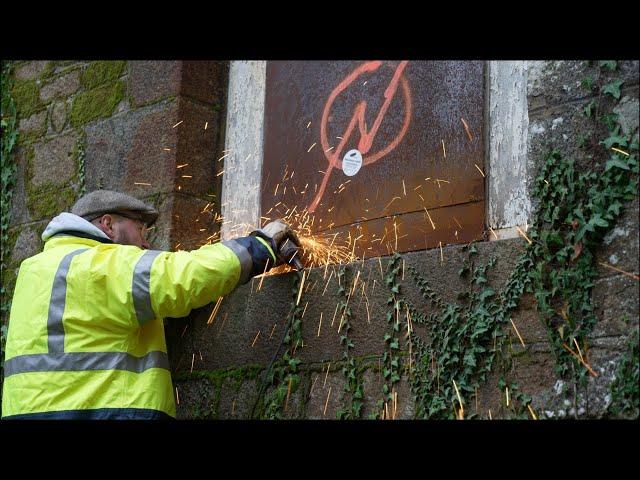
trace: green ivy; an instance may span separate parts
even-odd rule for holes
[[[338,292],[343,298],[340,302],[338,309],[341,314],[338,329],[340,336],[340,344],[344,345],[342,374],[345,376],[345,384],[344,389],[350,399],[350,406],[339,410],[337,413],[337,419],[357,419],[361,418],[364,398],[364,389],[361,377],[358,373],[358,367],[357,360],[349,353],[354,347],[354,343],[349,337],[349,333],[352,328],[351,321],[353,317],[351,309],[348,305],[350,298],[355,292],[356,285],[354,285],[348,295],[346,289],[347,284],[345,278],[345,266],[339,268],[337,276],[339,287]]]
[[[608,136],[595,145],[608,157],[601,171],[579,171],[572,160],[555,149],[548,155],[535,182],[533,193],[539,204],[529,236],[533,243],[526,251],[533,264],[529,276],[538,306],[548,328],[548,335],[557,359],[557,373],[564,377],[575,371],[579,385],[585,385],[589,371],[567,348],[575,350],[575,343],[584,347],[588,335],[593,329],[597,320],[591,300],[591,293],[597,274],[595,251],[622,212],[623,205],[637,195],[638,177],[638,143],[622,133],[616,114],[606,113],[595,119],[591,112],[599,107],[594,100],[589,103],[592,107],[584,110],[586,116],[600,122],[608,131]],[[619,88],[623,81],[612,80],[600,89],[604,93],[608,93],[616,99],[620,97]],[[601,67],[614,70],[615,64],[600,62]]]
[[[476,265],[477,248],[473,244],[463,248],[468,251],[468,256],[458,274],[468,280],[468,289],[458,295],[459,304],[447,304],[439,297],[414,267],[408,267],[423,297],[434,311],[427,317],[419,312],[410,302],[406,302],[413,323],[425,325],[427,341],[423,341],[414,331],[410,336],[413,348],[412,357],[411,389],[416,402],[416,419],[455,419],[460,409],[460,399],[463,409],[476,392],[478,387],[486,381],[487,375],[492,369],[496,357],[502,350],[505,336],[502,330],[509,320],[509,313],[517,306],[518,301],[528,282],[525,272],[530,263],[526,257],[521,257],[502,293],[498,295],[488,283],[487,271],[495,265],[496,259],[491,257],[486,265]],[[465,418],[475,417],[465,408]],[[455,392],[456,385],[461,397]]]
[[[402,366],[400,356],[399,333],[401,328],[400,317],[405,313],[405,303],[400,297],[400,286],[398,278],[401,267],[400,261],[403,257],[395,251],[386,268],[387,274],[384,280],[392,295],[387,299],[387,305],[392,307],[386,314],[386,321],[389,327],[384,336],[385,348],[381,361],[383,382],[382,387],[382,397],[377,403],[377,411],[370,413],[370,418],[393,418],[392,411],[394,404],[395,385],[400,381]]]
[[[13,149],[18,139],[16,106],[11,94],[13,82],[12,76],[13,64],[8,61],[2,61],[1,88],[2,92],[1,105],[2,114],[0,126],[1,132],[1,174],[1,230],[0,235],[1,239],[0,258],[0,276],[4,279],[5,275],[7,256],[11,253],[8,247],[10,218],[13,193],[16,181],[16,171],[17,167],[13,155]],[[7,332],[6,318],[10,308],[9,293],[6,288],[4,281],[0,287],[0,386],[3,382],[4,362],[4,350]]]
[[[297,350],[302,347],[303,342],[301,326],[303,309],[296,304],[301,282],[301,273],[297,272],[291,292],[293,297],[285,331],[286,332],[283,343],[286,348],[282,357],[267,370],[264,381],[266,386],[271,387],[265,394],[263,398],[259,398],[256,406],[259,419],[282,419],[287,399],[298,390],[301,382],[298,366],[302,361],[294,356]]]

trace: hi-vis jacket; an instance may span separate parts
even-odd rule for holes
[[[247,246],[236,240],[205,246],[193,251],[168,252],[142,249],[133,246],[114,244],[99,229],[80,217],[69,213],[62,213],[51,221],[42,235],[45,244],[43,252],[25,260],[21,264],[12,303],[6,346],[2,406],[2,418],[148,418],[175,417],[175,406],[162,319],[166,317],[181,317],[231,291],[238,284],[247,282],[252,272],[252,259]]]

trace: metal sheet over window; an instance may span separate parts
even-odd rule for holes
[[[405,61],[362,62],[336,61],[332,62],[267,62],[264,145],[261,200],[262,222],[286,216],[295,223],[306,211],[305,222],[314,233],[341,234],[342,238],[357,239],[355,254],[370,256],[435,247],[440,244],[468,242],[482,237],[484,228],[484,161],[483,119],[484,99],[483,62]]]

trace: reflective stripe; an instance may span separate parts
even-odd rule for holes
[[[64,337],[63,316],[66,302],[67,280],[67,275],[72,258],[88,249],[84,248],[72,252],[66,255],[62,260],[55,275],[52,290],[49,307],[47,323],[48,337],[48,352],[53,353],[64,352]]]
[[[235,253],[238,258],[240,262],[241,267],[241,271],[239,283],[240,285],[246,283],[250,278],[253,267],[253,261],[251,256],[247,249],[235,240],[225,241],[220,243],[229,248]]]
[[[134,270],[132,284],[132,290],[133,300],[137,318],[140,325],[154,319],[156,316],[152,308],[150,293],[150,277],[151,267],[155,258],[163,251],[152,250],[148,250],[141,256],[136,265]]]
[[[103,370],[122,370],[140,373],[151,368],[160,368],[169,370],[169,363],[167,353],[159,351],[153,351],[142,357],[137,357],[121,352],[76,352],[45,354],[30,354],[17,356],[5,361],[4,370],[4,376],[8,377],[16,374],[34,372]]]

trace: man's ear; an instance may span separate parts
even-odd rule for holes
[[[112,215],[108,214],[103,214],[98,220],[98,226],[112,241],[115,236],[115,232],[114,228],[115,219]]]

